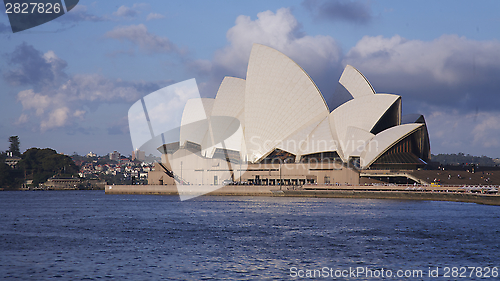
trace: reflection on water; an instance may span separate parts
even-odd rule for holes
[[[181,280],[220,279],[258,280],[264,278],[284,279],[289,277],[291,267],[306,269],[365,267],[376,269],[424,269],[439,266],[499,266],[500,209],[496,206],[449,202],[317,198],[223,197],[208,196],[182,202],[173,196],[106,195],[101,191],[49,191],[45,192],[0,192],[0,272],[3,277],[38,280],[55,277],[64,279],[89,280],[111,277],[118,279],[177,279]]]

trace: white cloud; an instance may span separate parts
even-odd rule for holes
[[[138,12],[134,7],[130,8],[124,5],[123,5],[119,7],[117,11],[113,13],[113,15],[121,17],[135,17],[138,13]]]
[[[83,106],[96,107],[101,103],[129,103],[135,101],[145,94],[157,89],[159,87],[153,83],[140,82],[125,82],[118,79],[114,80],[96,74],[88,75],[79,74],[73,76],[54,90],[43,90],[36,92],[32,89],[26,90],[19,92],[17,98],[23,107],[23,112],[19,118],[17,123],[22,124],[26,123],[30,120],[41,125],[38,127],[43,131],[69,125],[77,120],[83,120],[87,111],[83,109]]]
[[[211,61],[201,60],[191,62],[190,67],[198,72],[211,76],[211,80],[204,85],[200,83],[200,91],[206,90],[214,94],[220,82],[224,76],[233,76],[245,78],[247,65],[252,45],[258,43],[277,49],[293,59],[311,75],[316,82],[324,80],[331,81],[331,69],[339,66],[341,51],[334,39],[329,36],[311,36],[302,33],[299,23],[288,8],[281,8],[275,12],[269,11],[262,12],[257,14],[257,19],[253,20],[248,16],[242,15],[238,16],[234,26],[228,30],[226,35],[228,42],[227,46],[215,52],[214,57]]]
[[[49,115],[47,119],[43,119],[40,126],[42,131],[58,127],[61,127],[67,124],[68,118],[69,108],[65,107],[60,107],[62,108],[57,108],[52,111]]]
[[[475,113],[464,113],[457,110],[448,110],[439,109],[434,107],[426,113],[425,117],[428,127],[431,144],[431,148],[434,154],[439,153],[459,153],[457,152],[469,153],[473,155],[486,155],[492,157],[498,157],[500,146],[500,112],[482,111]]]
[[[24,110],[29,110],[34,109],[36,116],[42,116],[47,108],[50,106],[52,102],[50,97],[42,94],[36,93],[31,89],[25,90],[18,93],[18,101],[20,101],[22,105]],[[24,121],[27,118],[23,117]]]
[[[28,115],[23,113],[23,115],[22,113],[16,122],[17,125],[26,123],[26,121],[27,123],[29,118]]]
[[[373,37],[365,36],[352,48],[342,60],[343,64],[349,64],[359,69],[373,85],[376,91],[394,93],[402,96],[405,107],[405,113],[412,113],[418,108],[422,112],[428,112],[428,108],[440,107],[440,110],[447,111],[456,110],[464,115],[477,112],[497,112],[500,107],[500,100],[497,95],[500,88],[500,58],[499,54],[500,42],[496,40],[484,41],[472,40],[454,35],[443,35],[431,41],[409,40],[396,35],[390,38],[379,36]],[[470,131],[463,131],[461,135],[456,135],[447,140],[458,143],[467,138],[473,127],[469,126]],[[433,146],[447,151],[451,146]],[[443,128],[445,132],[450,128]],[[449,121],[454,122],[455,118]]]
[[[327,64],[336,63],[340,58],[340,50],[332,37],[326,36],[316,36],[302,35],[300,31],[300,26],[298,22],[291,13],[290,9],[282,8],[275,13],[268,11],[262,12],[257,14],[257,19],[253,20],[248,16],[239,15],[234,26],[229,29],[226,36],[230,44],[225,48],[217,52],[214,59],[215,63],[222,65],[230,69],[241,68],[246,71],[245,67],[240,66],[246,66],[253,43],[258,43],[266,45],[276,49],[297,60],[298,63],[304,66],[309,65],[315,65],[319,68],[324,68]]]
[[[158,19],[162,19],[166,17],[165,16],[157,13],[150,13],[146,18],[147,21]]]
[[[473,79],[473,67],[486,67],[490,65],[500,66],[500,56],[490,56],[498,51],[500,47],[500,42],[478,42],[454,35],[444,35],[432,41],[408,40],[397,35],[391,38],[387,38],[380,36],[375,37],[365,36],[349,51],[345,59],[346,63],[354,64],[368,72],[378,72],[385,75],[400,73],[415,75],[425,74],[442,83],[452,84],[464,80]],[[462,64],[469,65],[471,69],[467,72],[456,66]]]
[[[433,41],[409,40],[396,35],[390,38],[379,36],[374,37],[368,36],[363,37],[347,54],[343,61],[344,64],[350,64],[356,67],[368,77],[372,77],[376,79],[400,88],[421,88],[429,86],[453,87],[459,89],[464,86],[474,87],[486,81],[492,82],[491,77],[500,73],[500,57],[497,53],[500,49],[500,42],[495,40],[489,41],[476,41],[454,35],[443,35]]]
[[[498,78],[500,74],[500,57],[497,53],[500,49],[500,42],[495,40],[487,41],[477,41],[454,35],[443,35],[431,41],[409,40],[396,35],[390,38],[379,36],[373,37],[365,36],[349,51],[343,60],[343,64],[351,64],[357,68],[374,84],[374,88],[379,92],[390,91],[402,96],[407,109],[417,110],[425,115],[430,133],[431,147],[434,153],[455,153],[460,152],[497,157],[500,149],[500,101],[497,96],[500,85]]]
[[[150,52],[155,52],[159,53],[164,52],[179,52],[178,48],[165,37],[158,36],[148,32],[147,28],[143,23],[138,25],[134,25],[117,27],[110,31],[105,34],[106,37],[122,41],[126,40],[138,45],[140,48]]]
[[[42,53],[30,45],[23,43],[18,46],[10,56],[10,63],[18,66],[18,68],[4,72],[4,78],[15,85],[29,86],[33,88],[19,91],[16,99],[22,104],[23,111],[14,124],[26,126],[35,126],[42,131],[74,125],[77,120],[84,120],[89,110],[93,111],[103,103],[130,103],[136,101],[142,96],[157,90],[172,81],[149,82],[139,81],[123,81],[119,79],[112,79],[96,74],[84,74],[68,75],[63,71],[67,65],[66,61],[60,58],[52,51]]]
[[[477,122],[472,131],[474,137],[473,144],[481,146],[485,148],[500,148],[500,113],[482,113],[473,117]]]
[[[79,118],[81,120],[83,120],[84,116],[86,112],[85,110],[78,110],[78,109],[74,111],[73,116]]]
[[[128,7],[124,5],[120,6],[117,11],[113,12],[113,15],[119,17],[132,19],[133,18],[140,14],[142,10],[149,9],[150,5],[146,3],[136,3],[131,6],[133,7]]]
[[[60,86],[57,93],[78,100],[94,102],[95,101],[104,101],[121,100],[129,102],[137,100],[142,93],[137,89],[133,83],[129,84],[125,83],[118,79],[114,80],[96,74],[86,75],[79,74],[74,76],[65,83]]]

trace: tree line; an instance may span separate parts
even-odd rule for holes
[[[481,166],[494,166],[498,164],[491,158],[486,156],[473,156],[469,154],[465,155],[464,153],[459,153],[457,154],[440,154],[431,156],[431,160],[434,162],[438,162],[442,165],[453,165],[474,164],[478,164]]]
[[[0,154],[0,188],[7,189],[16,189],[22,186],[28,180],[32,180],[33,186],[37,186],[53,176],[62,177],[72,177],[77,176],[79,170],[72,159],[66,155],[57,153],[54,149],[46,148],[42,149],[38,148],[33,148],[27,149],[24,153],[20,154],[20,142],[18,136],[11,136],[9,139],[10,145],[8,150]],[[18,161],[15,165],[11,166],[6,163],[7,159]]]

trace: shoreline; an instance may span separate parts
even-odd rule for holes
[[[306,188],[286,187],[286,190],[279,190],[279,186],[237,185],[218,186],[210,186],[211,192],[205,193],[204,186],[184,186],[183,195],[188,195],[195,196],[199,195],[212,196],[257,196],[280,197],[303,197],[326,198],[348,198],[371,199],[404,200],[439,201],[446,201],[472,203],[500,206],[500,194],[489,194],[458,192],[458,188],[428,189],[423,188],[427,186],[419,186],[422,190],[408,190],[402,187],[392,186],[379,187],[373,186],[319,186],[312,188]],[[180,196],[176,185],[106,185],[105,194],[155,195],[171,195]]]

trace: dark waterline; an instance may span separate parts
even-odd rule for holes
[[[103,191],[67,191],[21,192],[0,192],[0,273],[5,279],[38,280],[57,278],[61,280],[96,280],[104,278],[143,280],[176,279],[180,280],[227,279],[251,280],[270,279],[292,279],[290,268],[313,270],[325,267],[342,270],[351,267],[366,267],[373,270],[422,270],[426,275],[429,267],[440,268],[457,266],[500,267],[500,208],[495,206],[450,202],[320,198],[233,197],[205,196],[182,202],[175,196],[117,195],[105,195]],[[456,278],[427,278],[407,278],[404,280],[448,280]],[[343,280],[381,280],[373,278],[339,278]],[[459,280],[481,279],[468,277]],[[492,277],[484,280],[497,280]]]

